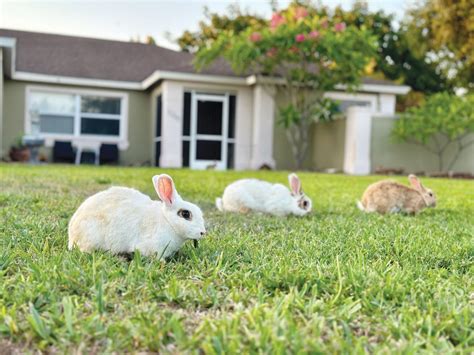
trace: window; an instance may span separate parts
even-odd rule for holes
[[[124,102],[127,95],[110,93],[103,93],[75,92],[67,89],[57,90],[29,88],[27,92],[29,125],[33,134],[38,133],[47,137],[69,138],[82,137],[98,137],[106,141],[111,141],[125,138],[126,128]]]
[[[29,108],[32,118],[32,124],[35,132],[44,133],[53,133],[74,134],[75,99],[74,95],[34,92],[31,94],[30,101],[30,108]]]
[[[111,98],[95,96],[80,96],[81,106],[81,134],[102,135],[119,136],[120,132],[121,98]]]

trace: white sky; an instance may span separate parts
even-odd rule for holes
[[[174,39],[186,29],[193,30],[197,29],[198,21],[202,19],[204,6],[208,6],[212,11],[225,12],[228,6],[237,1],[225,0],[144,0],[137,1],[129,0],[116,1],[106,0],[56,0],[52,1],[26,0],[0,0],[0,28],[4,28],[110,39],[123,40],[127,41],[138,36],[143,38],[147,35],[151,35],[157,40],[159,45],[176,48],[165,36],[168,31]],[[402,18],[405,8],[415,0],[368,0],[369,9],[374,10],[382,9],[387,13],[395,13],[398,18]],[[252,12],[270,16],[271,10],[268,0],[239,0],[238,3]],[[324,4],[334,7],[339,4],[346,8],[351,6],[354,0],[322,0]],[[291,1],[287,0],[278,0],[279,7],[285,6]]]

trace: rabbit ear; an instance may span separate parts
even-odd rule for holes
[[[167,206],[171,206],[175,202],[178,197],[172,178],[166,174],[162,174],[160,175],[156,175],[152,177],[154,187],[159,197]]]
[[[413,188],[420,191],[423,190],[423,186],[422,186],[421,182],[416,175],[412,174],[411,173],[408,177],[410,183]]]
[[[288,176],[290,188],[292,192],[292,194],[296,195],[300,195],[302,192],[301,182],[297,175],[294,173],[293,173]]]

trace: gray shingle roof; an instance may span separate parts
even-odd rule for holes
[[[16,38],[17,42],[16,63],[16,70],[33,73],[73,77],[109,80],[140,82],[157,70],[191,73],[195,73],[192,63],[193,56],[188,53],[176,51],[157,46],[138,43],[106,40],[22,31],[0,29],[0,37],[7,37]],[[221,61],[201,72],[207,74],[236,76],[225,62]]]
[[[139,43],[98,39],[22,31],[4,29],[0,29],[0,37],[16,38],[17,44],[16,53],[16,70],[31,73],[71,77],[120,81],[141,82],[157,70],[187,73],[196,73],[192,63],[193,55],[188,53],[176,51],[158,46]],[[202,71],[203,74],[231,76],[238,77],[224,60],[220,60]],[[395,85],[392,81],[366,78],[362,81],[366,84],[385,85]]]

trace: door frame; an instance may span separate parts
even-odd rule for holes
[[[208,94],[191,91],[191,109],[190,144],[189,165],[191,169],[205,169],[209,166],[216,163],[215,170],[227,170],[227,164],[228,135],[229,115],[229,94]],[[221,135],[197,134],[198,107],[198,101],[207,101],[222,102],[222,130]],[[196,159],[197,148],[196,146],[198,140],[215,141],[221,141],[221,158],[219,161],[215,160],[200,160]]]

